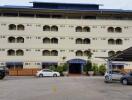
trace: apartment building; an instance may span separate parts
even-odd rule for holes
[[[33,6],[0,6],[0,66],[6,66],[11,69],[18,69],[47,68],[52,65],[56,66],[60,64],[67,63],[69,64],[69,73],[81,73],[84,65],[85,65],[88,58],[87,54],[92,53],[92,59],[91,57],[92,62],[98,64],[102,64],[107,63],[102,59],[97,57],[107,57],[119,53],[125,49],[131,47],[132,43],[132,11],[128,10],[114,9],[102,9],[98,8],[102,5],[96,4],[89,4],[67,3],[61,3],[39,2],[32,2]],[[120,64],[121,69],[124,65]],[[130,63],[128,68],[129,70],[131,65]]]

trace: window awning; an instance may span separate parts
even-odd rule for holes
[[[44,64],[50,65],[53,64],[57,64],[59,62],[42,62],[42,66]]]
[[[23,65],[23,62],[6,62],[6,65]]]

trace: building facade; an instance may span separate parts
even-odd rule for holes
[[[0,66],[6,66],[9,68],[20,68],[24,69],[29,68],[46,68],[52,65],[56,66],[65,62],[69,64],[69,72],[74,73],[74,71],[80,73],[82,72],[83,65],[85,64],[88,58],[87,56],[89,52],[92,52],[92,57],[91,59],[93,63],[100,64],[104,64],[105,62],[104,60],[96,57],[107,57],[120,52],[125,49],[131,47],[132,43],[132,11],[122,10],[103,9],[99,9],[100,5],[94,4],[69,4],[57,3],[37,2],[33,2],[33,7],[17,6],[1,6],[0,9]]]

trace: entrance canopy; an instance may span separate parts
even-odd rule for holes
[[[131,47],[127,49],[126,49],[120,53],[113,56],[107,59],[110,59],[112,61],[132,61],[132,47]]]
[[[82,64],[86,64],[86,60],[80,59],[72,59],[68,61],[66,61],[70,64],[71,63]]]

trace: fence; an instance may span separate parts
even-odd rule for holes
[[[34,76],[38,70],[41,70],[39,69],[10,69],[9,71],[9,75],[12,76]]]

